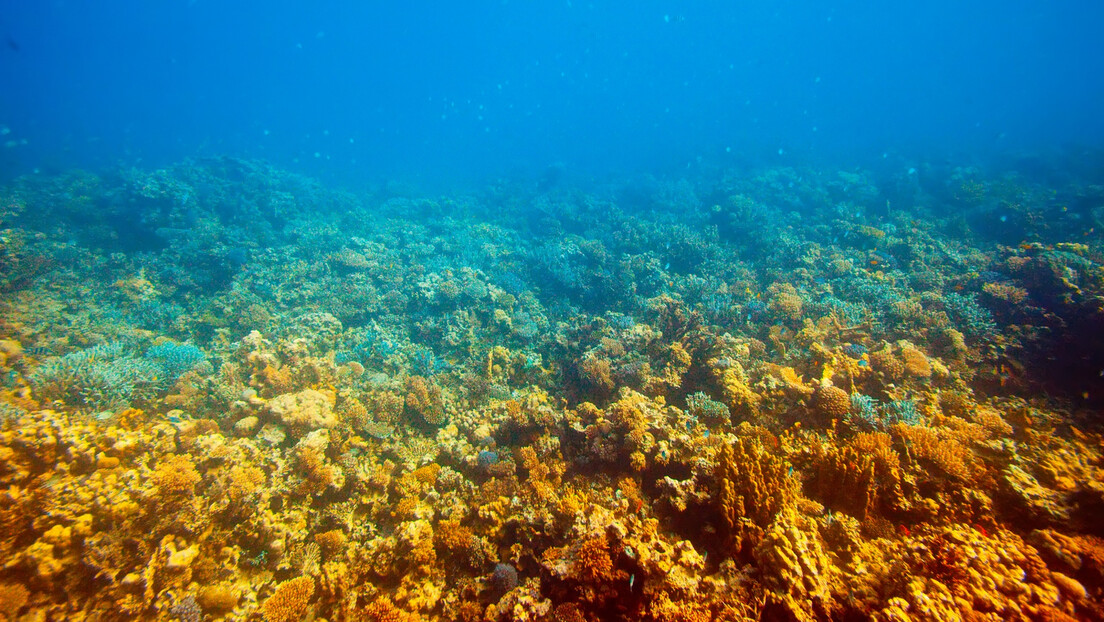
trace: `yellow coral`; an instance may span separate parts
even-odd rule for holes
[[[162,459],[157,466],[151,476],[151,480],[160,497],[164,499],[176,499],[193,494],[195,485],[202,479],[195,467],[194,463],[189,455],[181,455],[171,454]]]
[[[943,431],[921,425],[911,425],[900,423],[892,429],[906,441],[911,456],[935,465],[948,475],[961,480],[969,480],[973,475],[977,465],[976,457],[969,448]]]
[[[718,458],[715,474],[718,490],[716,502],[721,514],[731,545],[738,552],[745,541],[754,542],[779,511],[793,504],[798,495],[797,480],[790,476],[791,466],[782,458],[769,451],[757,437],[741,437],[723,447]]]

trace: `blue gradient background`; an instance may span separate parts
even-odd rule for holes
[[[1104,134],[1103,2],[748,2],[477,2],[100,1],[0,1],[0,78],[1,176],[79,166],[137,165],[149,168],[198,154],[259,157],[300,172],[347,184],[407,177],[433,183],[478,180],[501,174],[536,174],[553,164],[586,175],[669,170],[707,163],[720,166],[746,162],[860,164],[893,154],[908,158],[979,158],[1016,151],[1099,147]]]

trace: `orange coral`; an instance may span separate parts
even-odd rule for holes
[[[345,549],[348,539],[343,531],[339,529],[329,530],[315,535],[315,541],[320,547],[323,553],[329,557],[336,555]]]
[[[7,619],[14,620],[21,608],[25,606],[29,598],[30,593],[26,587],[19,583],[4,583],[0,585],[0,615],[2,615]]]
[[[420,616],[406,612],[395,607],[390,598],[386,596],[382,596],[368,605],[364,610],[362,619],[368,622],[418,622]]]
[[[612,576],[613,565],[608,544],[605,538],[600,536],[587,539],[577,549],[574,556],[573,570],[576,576],[587,582],[593,582],[609,580]]]
[[[273,594],[263,603],[261,610],[267,622],[295,622],[301,619],[306,612],[315,590],[314,578],[303,576],[280,583],[276,588]]]

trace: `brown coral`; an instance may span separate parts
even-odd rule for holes
[[[831,384],[825,383],[818,387],[813,396],[813,402],[818,412],[827,419],[842,419],[850,413],[851,405],[850,395],[846,391]]]
[[[421,376],[410,376],[406,382],[405,407],[408,412],[418,417],[422,422],[435,426],[444,422],[445,418],[443,394],[440,386]]]
[[[877,351],[871,353],[869,357],[871,367],[889,381],[897,381],[904,377],[906,369],[904,363],[888,348]]]

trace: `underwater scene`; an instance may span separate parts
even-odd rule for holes
[[[0,289],[0,620],[648,622],[1104,620],[1104,115],[1104,7],[1089,3],[937,2],[906,8],[795,2],[592,2],[348,3],[72,2],[0,3]]]

